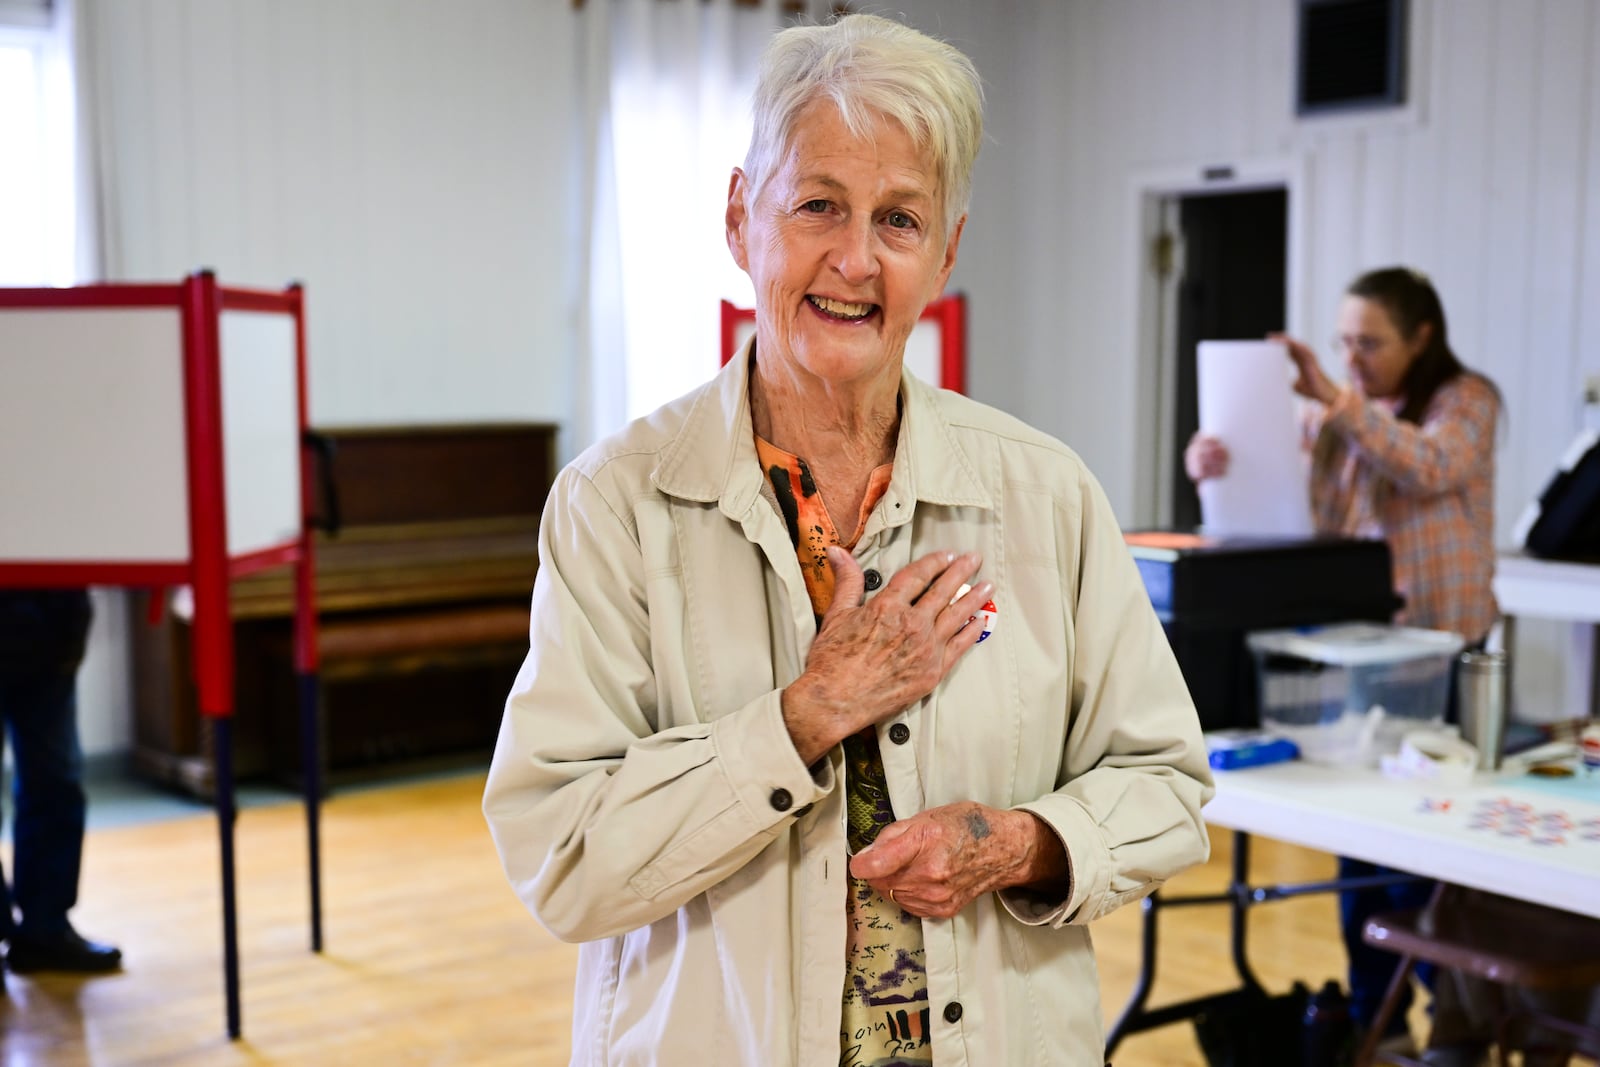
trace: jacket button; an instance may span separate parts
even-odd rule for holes
[[[777,788],[770,794],[769,801],[774,809],[780,812],[786,811],[792,806],[793,802],[790,792],[782,788]]]
[[[958,1001],[952,1001],[946,1005],[943,1012],[943,1016],[946,1021],[952,1024],[958,1022],[962,1018],[963,1010],[961,1003]]]
[[[806,804],[794,812],[794,817],[797,819],[803,817],[812,811],[814,804]]]
[[[891,741],[898,745],[903,745],[910,739],[910,731],[908,726],[902,722],[897,722],[890,726],[888,732],[888,736]]]
[[[869,569],[864,572],[863,578],[864,580],[864,586],[867,591],[872,591],[878,589],[882,584],[882,577],[879,571],[875,569]]]

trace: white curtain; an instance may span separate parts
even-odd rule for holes
[[[724,0],[667,3],[662,0],[588,0],[579,16],[585,20],[584,107],[580,133],[580,217],[589,222],[581,244],[577,299],[580,358],[572,445],[580,448],[708,379],[718,367],[718,303],[723,297],[747,306],[752,298],[748,281],[733,262],[724,240],[723,217],[730,170],[742,162],[750,134],[750,101],[761,51],[787,18],[774,0],[755,6]]]
[[[56,0],[52,3],[0,0],[0,211],[0,285],[70,285],[99,279],[95,152],[90,135],[93,65],[82,7],[95,0]],[[85,754],[95,756],[126,750],[131,742],[132,709],[126,595],[121,589],[92,589],[96,614],[79,680],[79,729]]]
[[[68,285],[87,279],[94,271],[92,209],[79,194],[78,180],[90,167],[79,140],[76,38],[73,0],[57,0],[53,6],[38,0],[0,0],[0,161],[0,243],[0,285]]]

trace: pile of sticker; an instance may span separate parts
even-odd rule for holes
[[[1561,809],[1537,811],[1532,804],[1501,798],[1482,800],[1471,816],[1468,825],[1470,829],[1496,833],[1502,836],[1522,838],[1532,844],[1544,846],[1563,846],[1579,840],[1600,843],[1600,816],[1577,820]]]

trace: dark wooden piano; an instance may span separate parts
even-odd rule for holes
[[[316,577],[322,688],[323,755],[331,782],[451,760],[486,759],[493,746],[505,697],[527,648],[528,605],[536,564],[537,523],[555,472],[556,428],[544,423],[317,429]],[[298,779],[300,752],[291,649],[292,571],[281,568],[240,579],[231,586],[236,648],[236,773],[242,778]],[[135,767],[145,776],[206,796],[213,789],[209,736],[196,711],[189,671],[187,622],[168,610],[156,626],[134,619]]]

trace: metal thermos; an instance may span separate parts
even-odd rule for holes
[[[1504,734],[1508,712],[1509,692],[1509,662],[1505,651],[1470,651],[1460,654],[1457,676],[1460,726],[1463,739],[1478,749],[1478,770],[1497,770],[1501,766]]]

